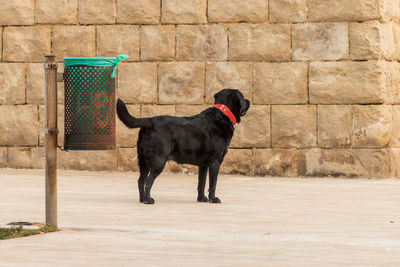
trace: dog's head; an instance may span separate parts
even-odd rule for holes
[[[240,117],[245,115],[246,114],[248,110],[250,105],[250,101],[244,98],[243,94],[238,90],[236,89],[224,89],[214,95],[215,100],[215,104],[223,104],[229,108],[236,118],[236,119],[238,123],[241,121]]]

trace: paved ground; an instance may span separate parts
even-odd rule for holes
[[[223,204],[195,203],[196,176],[163,174],[156,182],[153,192],[156,205],[145,205],[138,202],[135,173],[112,173],[59,171],[59,222],[60,232],[17,239],[0,241],[0,266],[232,266],[400,266],[400,180],[326,179],[257,178],[237,176],[221,176],[217,190]],[[15,221],[44,221],[44,172],[31,170],[0,170],[0,224]]]

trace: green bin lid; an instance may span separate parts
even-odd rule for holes
[[[114,67],[111,76],[113,79],[115,76],[115,71],[118,64],[121,60],[122,59],[127,59],[129,55],[125,55],[123,54],[116,57],[81,57],[67,58],[63,58],[64,66],[66,67],[74,65],[100,66],[107,67],[113,66]]]

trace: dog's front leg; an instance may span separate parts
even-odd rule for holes
[[[200,166],[199,168],[198,177],[198,189],[197,187],[198,193],[197,202],[206,202],[210,201],[208,199],[204,194],[206,179],[207,175],[208,167],[204,167]]]
[[[216,197],[215,198],[215,193],[217,181],[217,179],[220,167],[220,162],[216,161],[215,161],[210,165],[209,170],[209,202],[212,203],[221,203],[220,199]]]

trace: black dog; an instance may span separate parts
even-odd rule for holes
[[[215,194],[218,173],[234,132],[234,124],[240,121],[240,117],[245,115],[251,104],[238,89],[225,89],[214,95],[215,101],[214,107],[209,108],[194,116],[189,117],[158,116],[150,118],[135,118],[130,115],[123,101],[118,98],[117,107],[117,113],[120,120],[129,128],[140,128],[137,146],[140,175],[138,182],[140,201],[146,204],[154,204],[154,199],[149,195],[155,178],[162,172],[167,160],[173,160],[181,164],[190,164],[199,166],[198,181],[198,202],[221,203]],[[208,199],[204,194],[205,183],[208,169],[209,171],[209,192]]]

